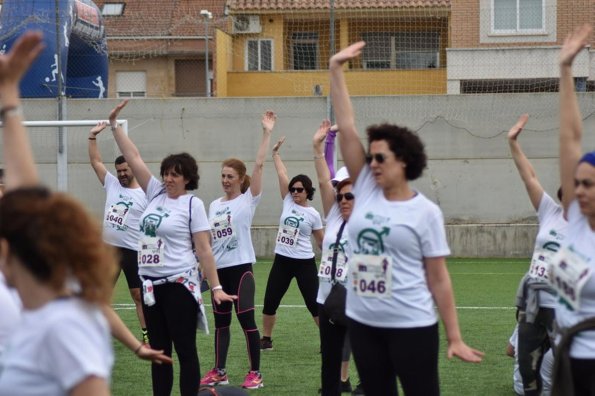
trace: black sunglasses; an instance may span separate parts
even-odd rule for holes
[[[289,190],[290,193],[296,193],[294,192],[301,193],[305,190],[304,189],[303,187],[293,187],[289,188]]]
[[[350,201],[354,199],[355,197],[353,193],[349,192],[348,192],[344,194],[339,193],[336,195],[336,199],[339,204],[343,199],[344,198],[348,201]]]
[[[377,153],[375,154],[367,154],[365,158],[365,160],[367,164],[371,164],[372,162],[372,160],[376,160],[376,162],[380,164],[384,163],[387,157],[385,154],[381,153]]]

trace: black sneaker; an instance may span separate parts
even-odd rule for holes
[[[341,393],[350,393],[352,392],[352,388],[349,377],[346,381],[341,381],[341,385],[340,388]]]
[[[263,350],[273,350],[272,339],[269,339],[261,338],[260,343],[260,349]]]
[[[353,389],[352,396],[365,396],[361,383],[358,383],[358,384],[354,390]]]

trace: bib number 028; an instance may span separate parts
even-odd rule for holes
[[[158,265],[160,262],[160,258],[159,254],[141,254],[140,261],[139,265]]]

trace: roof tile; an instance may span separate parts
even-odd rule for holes
[[[267,11],[298,10],[330,9],[330,4],[329,0],[228,0],[229,8],[231,12]],[[334,5],[335,9],[345,10],[362,9],[379,9],[425,7],[449,7],[452,0],[335,0]]]

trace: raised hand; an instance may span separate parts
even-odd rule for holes
[[[116,125],[117,118],[121,110],[127,105],[129,100],[127,99],[119,103],[110,113],[109,117],[109,121],[111,126],[115,127]]]
[[[285,136],[282,136],[273,147],[272,149],[272,153],[274,154],[278,153],[278,152],[280,148],[284,142],[285,140]]]
[[[273,129],[275,125],[277,117],[275,113],[272,111],[268,110],[263,114],[262,121],[261,119],[263,130],[265,130],[271,132]]]
[[[331,127],[330,120],[326,119],[321,122],[321,123],[318,129],[315,133],[313,137],[313,144],[315,148],[322,144],[325,140],[328,133]]]
[[[364,41],[359,41],[343,49],[331,57],[330,62],[330,67],[343,65],[346,62],[359,56],[366,44]]]
[[[90,135],[91,133],[92,137],[96,137],[99,133],[105,129],[107,125],[108,125],[106,121],[99,121],[90,131]]]
[[[560,64],[564,66],[570,66],[575,58],[578,54],[588,43],[588,38],[591,33],[592,29],[591,25],[585,24],[575,29],[575,30],[567,36],[564,42],[559,55]]]
[[[32,31],[28,31],[18,38],[9,52],[0,56],[0,87],[11,86],[17,87],[22,77],[36,58],[45,47],[41,40],[43,36],[41,32]]]
[[[522,131],[528,120],[529,116],[528,114],[522,114],[517,121],[510,129],[507,135],[508,139],[511,140],[516,140],[518,136]]]

